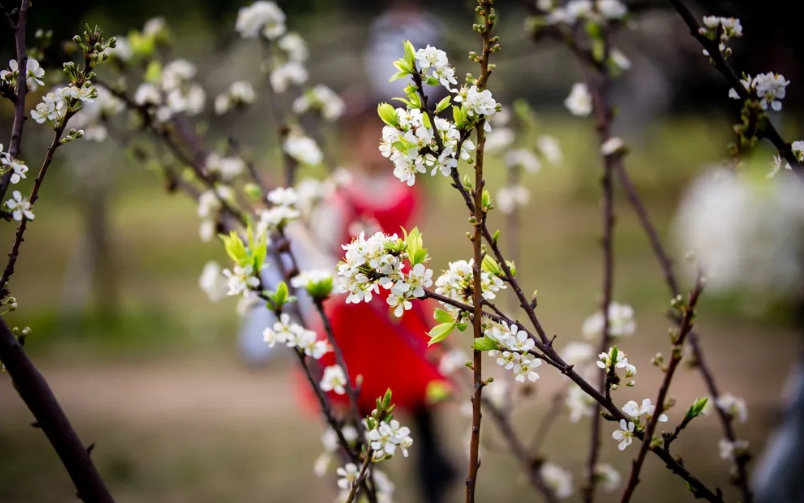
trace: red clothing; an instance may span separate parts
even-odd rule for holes
[[[377,397],[381,397],[389,387],[393,392],[393,400],[397,407],[410,410],[425,405],[428,384],[441,380],[446,387],[449,382],[438,372],[437,365],[427,360],[427,332],[432,326],[432,306],[422,300],[414,302],[413,307],[400,318],[395,317],[386,302],[387,291],[381,289],[381,294],[375,296],[370,303],[345,304],[345,295],[332,296],[325,304],[332,326],[334,335],[343,353],[350,377],[354,383],[358,376],[362,376],[361,392],[359,398],[360,413],[368,413],[374,408]],[[360,194],[372,193],[367,187],[354,186],[341,192],[336,198],[335,205],[345,216],[342,243],[349,243],[353,237],[349,232],[354,223],[368,219],[374,219],[382,232],[402,234],[402,227],[409,230],[415,226],[414,217],[420,205],[420,196],[416,190],[394,179],[393,183],[383,188],[381,197],[373,193],[370,199]],[[334,352],[321,358],[321,364],[327,366],[336,364]],[[330,398],[335,402],[346,403],[347,397],[330,393]]]

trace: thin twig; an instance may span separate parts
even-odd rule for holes
[[[60,140],[68,121],[74,113],[68,112],[66,116],[62,119],[62,123],[55,131],[55,135],[53,140],[47,151],[44,159],[34,183],[31,193],[28,199],[32,209],[38,197],[38,194],[56,150],[60,145]],[[28,219],[23,215],[20,223],[17,228],[11,250],[8,255],[9,259],[0,278],[0,292],[4,297],[8,292],[8,286],[7,284],[15,269],[15,265],[19,255],[20,246],[24,240],[24,235],[26,231]]]
[[[361,417],[358,404],[358,392],[356,386],[352,381],[341,349],[336,339],[329,319],[323,307],[323,301],[316,299],[314,303],[319,314],[330,344],[332,347],[338,364],[342,369],[345,375],[346,379],[345,387],[349,400],[354,423],[359,434],[357,438],[361,439],[365,438],[365,429]]]
[[[654,412],[651,416],[644,433],[644,438],[637,456],[633,463],[632,470],[620,503],[629,503],[639,481],[639,475],[648,450],[652,444],[654,433],[660,417],[664,410],[671,383],[683,355],[682,349],[688,335],[692,329],[698,300],[703,288],[702,279],[700,275],[691,294],[684,310],[683,318],[678,335],[675,340],[671,359],[666,370],[664,379],[659,390]],[[665,451],[669,452],[665,443]]]
[[[736,91],[743,102],[757,98],[753,93],[744,87],[738,75],[725,59],[719,48],[718,40],[711,40],[699,32],[701,27],[696,18],[682,0],[669,0],[690,29],[690,33],[704,48],[708,53],[715,67],[722,75],[732,88]],[[804,181],[804,167],[792,150],[791,144],[784,139],[768,118],[760,137],[767,138],[777,149],[798,176],[800,180]]]
[[[614,220],[614,202],[612,176],[614,159],[619,155],[603,155],[603,174],[601,181],[603,196],[603,236],[602,240],[603,256],[603,277],[602,298],[600,307],[603,317],[603,324],[599,348],[599,353],[607,352],[610,344],[610,319],[609,308],[612,302],[613,280],[613,250],[612,243]],[[610,75],[604,66],[594,66],[598,73],[598,79],[593,79],[590,71],[585,69],[586,60],[581,60],[588,87],[591,91],[593,107],[596,117],[596,128],[598,132],[600,147],[611,138],[611,119],[612,115],[609,104]],[[585,475],[586,479],[583,489],[584,503],[591,503],[594,499],[595,491],[598,479],[595,475],[600,450],[601,406],[596,404],[591,423],[591,439]],[[611,382],[606,373],[599,373],[598,387],[609,395]],[[603,61],[607,59],[609,50],[608,37],[604,30],[603,39],[604,54]],[[581,51],[576,50],[576,55]]]
[[[22,135],[24,123],[27,118],[25,114],[25,99],[27,92],[27,65],[26,44],[26,28],[28,11],[30,4],[30,0],[22,0],[18,13],[17,21],[13,26],[16,49],[16,57],[19,73],[16,84],[16,98],[14,110],[14,117],[8,153],[13,160],[20,156]],[[0,202],[4,199],[13,173],[9,171],[0,177]],[[12,21],[6,12],[7,20],[11,26]]]

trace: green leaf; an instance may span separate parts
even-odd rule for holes
[[[386,410],[390,407],[392,399],[392,391],[389,387],[386,391],[382,400],[382,410]]]
[[[274,297],[274,300],[278,307],[280,307],[286,303],[289,297],[289,293],[287,284],[282,280],[277,286]]]
[[[411,73],[409,72],[404,71],[401,71],[394,73],[391,77],[388,82],[393,82],[400,79],[407,77]]]
[[[408,40],[403,43],[404,53],[404,59],[413,69],[415,66],[415,49],[411,42]]]
[[[430,129],[432,129],[432,125],[429,118],[429,114],[423,112],[422,117],[422,122],[425,128]]]
[[[413,103],[409,100],[405,98],[397,97],[395,97],[391,100],[398,101],[405,103],[408,107],[412,108],[416,108]]]
[[[412,259],[412,261],[413,265],[414,265],[425,262],[427,257],[427,250],[425,249],[419,249],[415,254]]]
[[[403,59],[397,59],[393,64],[399,71],[399,73],[403,73],[405,75],[409,75],[413,73],[413,66],[409,63]]]
[[[493,275],[498,276],[502,275],[502,271],[496,261],[490,256],[486,255],[483,259],[481,266],[482,270],[488,273]]]
[[[516,276],[516,272],[517,270],[514,262],[509,260],[510,261],[506,261],[506,263],[510,271],[512,276]]]
[[[439,113],[444,110],[450,105],[451,101],[451,95],[450,97],[449,95],[444,98],[437,104],[435,112]]]
[[[705,407],[708,401],[708,397],[704,397],[700,398],[696,398],[695,402],[689,407],[685,414],[685,418],[692,419],[702,414]]]
[[[416,226],[409,234],[403,229],[405,236],[406,249],[409,259],[413,265],[424,262],[427,253],[423,246],[423,242],[422,235]]]
[[[424,84],[426,84],[432,86],[437,86],[440,84],[439,79],[431,75],[427,75],[422,79]]]
[[[398,117],[393,106],[388,103],[383,102],[379,104],[377,110],[378,114],[385,124],[393,127],[397,127],[399,123]]]
[[[444,340],[452,331],[455,328],[456,324],[455,321],[447,322],[437,325],[427,333],[430,337],[430,341],[428,342],[428,346],[431,345],[436,344]]]
[[[458,322],[457,325],[458,330],[462,332],[465,331],[468,326],[468,324],[464,322]]]
[[[592,44],[592,55],[595,60],[599,62],[602,62],[604,58],[606,49],[604,40],[598,39],[593,39]]]
[[[161,81],[162,71],[162,67],[160,61],[153,60],[149,62],[144,75],[144,80],[151,83],[158,83]]]
[[[434,319],[441,323],[450,323],[454,321],[452,315],[445,311],[439,308],[436,308],[434,314]]]
[[[220,237],[224,243],[224,246],[228,256],[236,263],[242,266],[249,263],[249,257],[244,244],[238,234],[234,230],[227,236],[222,234]]]
[[[489,208],[491,204],[491,198],[490,194],[488,190],[484,189],[482,193],[482,197],[481,201],[483,209],[484,208]]]
[[[482,338],[478,338],[474,339],[473,344],[473,348],[479,351],[488,351],[500,349],[496,341],[484,335]]]

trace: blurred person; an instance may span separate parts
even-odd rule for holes
[[[335,338],[344,355],[344,359],[352,382],[361,379],[359,405],[361,415],[368,415],[375,406],[375,400],[390,387],[397,408],[411,416],[415,447],[412,452],[423,493],[421,501],[428,503],[442,503],[445,494],[457,475],[442,448],[436,431],[434,403],[450,392],[450,383],[440,373],[435,362],[439,349],[428,350],[428,332],[432,325],[433,306],[427,301],[418,301],[400,318],[395,317],[386,302],[387,291],[383,291],[369,303],[347,304],[343,295],[330,298],[325,305]],[[343,253],[341,245],[349,242],[362,231],[368,235],[377,231],[401,234],[403,228],[412,230],[421,214],[423,200],[418,187],[406,185],[393,176],[389,161],[379,153],[378,143],[383,125],[376,113],[376,102],[367,100],[365,91],[356,89],[345,99],[348,111],[343,130],[349,148],[344,152],[351,180],[333,194],[318,211],[326,217],[313,220],[311,231],[320,246],[340,259]],[[330,393],[331,400],[345,408],[348,402],[347,396]],[[336,365],[335,354],[329,353],[320,360],[323,366]]]

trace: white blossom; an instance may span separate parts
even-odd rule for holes
[[[630,60],[623,52],[616,48],[612,48],[609,54],[611,61],[615,66],[622,70],[628,70],[631,68],[632,64]]]
[[[632,443],[633,439],[635,426],[633,422],[627,422],[622,418],[619,423],[619,429],[612,433],[612,438],[619,442],[618,447],[621,452]]]
[[[444,352],[439,360],[439,372],[446,377],[451,375],[461,368],[466,366],[464,365],[469,359],[468,355],[462,349],[454,348]]]
[[[368,433],[368,439],[373,452],[373,460],[378,461],[394,455],[398,446],[406,458],[408,455],[407,449],[411,446],[413,441],[410,435],[410,429],[401,425],[396,419],[389,422],[385,421],[380,422],[378,426],[372,429]]]
[[[479,118],[492,118],[497,111],[497,103],[488,89],[480,90],[474,85],[468,88],[463,87],[454,99],[455,102],[461,102],[466,109],[470,117],[475,116]],[[487,120],[485,127],[487,131],[491,130],[490,124]]]
[[[225,113],[234,106],[241,106],[251,104],[256,100],[256,94],[250,82],[246,81],[235,81],[230,85],[225,93],[221,94],[216,97],[214,106],[216,114],[221,115]]]
[[[505,162],[509,168],[520,167],[530,173],[537,173],[541,168],[541,163],[537,156],[529,149],[523,148],[517,149],[509,150],[505,157]]]
[[[47,121],[55,128],[58,123],[64,118],[68,110],[68,106],[65,100],[65,92],[63,87],[55,92],[48,93],[42,97],[42,101],[36,105],[35,109],[31,110],[30,115],[37,123],[41,124]]]
[[[309,165],[316,165],[321,163],[323,159],[323,154],[314,140],[302,134],[292,133],[286,138],[283,148],[287,154],[298,162]]]
[[[35,216],[32,210],[32,205],[27,197],[23,197],[19,191],[13,191],[11,199],[7,200],[5,204],[9,211],[11,211],[13,219],[17,221],[22,221],[23,217],[28,220],[34,220]]]
[[[28,57],[26,65],[26,86],[29,91],[36,91],[39,86],[44,86],[43,78],[45,74],[44,69],[40,67],[39,62],[35,59]],[[19,63],[14,59],[9,60],[9,70],[4,70],[0,71],[0,80],[5,80],[12,86],[16,86],[16,80],[19,73]]]
[[[473,285],[473,260],[449,262],[449,267],[435,280],[436,293],[467,304],[472,305],[473,299],[471,292]],[[493,300],[499,290],[507,287],[500,278],[485,271],[481,271],[481,296],[487,300]],[[451,306],[445,305],[447,310],[455,309]]]
[[[418,50],[415,55],[418,65],[421,70],[426,70],[432,66],[437,69],[448,65],[448,59],[445,52],[429,45],[426,48]]]
[[[162,70],[161,79],[161,85],[163,90],[167,92],[177,89],[190,80],[195,76],[197,71],[195,65],[185,59],[176,59],[166,64]]]
[[[557,498],[562,499],[570,497],[574,491],[572,477],[571,473],[552,463],[546,462],[540,467],[540,474],[547,486],[550,487]]]
[[[613,492],[618,488],[621,482],[621,476],[613,466],[609,464],[602,463],[596,465],[595,468],[594,473],[604,492]]]
[[[255,274],[254,268],[252,264],[248,264],[244,266],[235,266],[232,270],[224,269],[223,274],[228,279],[229,296],[239,295],[248,296],[251,289],[257,288],[260,284],[260,280]]]
[[[299,218],[300,212],[294,208],[286,206],[275,206],[267,210],[262,210],[258,212],[259,220],[257,226],[258,231],[261,233],[276,231],[290,222]]]
[[[605,18],[611,20],[618,20],[623,18],[628,13],[627,8],[623,3],[618,0],[596,0],[596,10]]]
[[[288,89],[291,84],[300,85],[305,83],[308,79],[309,75],[307,70],[301,63],[294,61],[290,61],[273,69],[270,75],[270,82],[273,90],[277,93],[283,93]]]
[[[573,115],[585,117],[591,114],[592,110],[592,98],[585,83],[575,83],[572,87],[570,95],[565,99],[564,104],[565,106]]]
[[[205,264],[199,280],[199,286],[203,292],[207,295],[212,302],[216,302],[226,295],[227,287],[226,282],[222,274],[220,265],[214,261],[210,261]]]
[[[13,184],[17,184],[21,179],[25,179],[28,168],[24,162],[18,159],[14,159],[2,152],[2,144],[0,144],[0,164],[4,173],[11,172],[10,181]]]
[[[267,194],[266,198],[271,204],[282,206],[295,207],[299,199],[296,191],[292,188],[278,187]]]
[[[245,168],[245,164],[243,160],[238,157],[225,157],[215,153],[211,153],[207,158],[206,163],[206,167],[211,171],[220,175],[224,181],[230,181],[244,172]]]
[[[601,148],[601,152],[603,156],[607,156],[615,154],[621,152],[625,145],[622,139],[618,137],[610,137],[602,144]]]
[[[345,105],[342,99],[332,90],[328,87],[323,85],[317,85],[311,89],[308,89],[305,93],[294,101],[293,106],[293,111],[298,114],[302,114],[309,110],[315,110],[320,112],[323,118],[330,121],[335,120],[341,116],[345,110]]]
[[[157,106],[161,104],[162,100],[161,94],[157,86],[151,83],[142,83],[135,92],[134,96],[134,100],[136,104],[141,106],[146,105],[150,105]]]
[[[495,205],[503,214],[510,214],[518,207],[523,207],[527,205],[530,199],[530,193],[528,189],[521,185],[515,185],[511,186],[503,186],[498,190]]]
[[[147,36],[153,36],[167,29],[166,22],[163,17],[155,17],[147,20],[143,27],[143,34]]]
[[[238,13],[235,30],[244,38],[257,38],[261,34],[270,40],[276,39],[284,34],[286,30],[285,23],[285,14],[273,1],[260,1],[256,2],[249,6],[240,8]]]
[[[584,417],[591,417],[594,413],[595,402],[584,390],[577,386],[572,386],[569,391],[565,400],[565,403],[569,410],[571,423],[577,423]]]
[[[572,341],[567,344],[561,353],[563,360],[569,365],[577,366],[589,363],[594,355],[594,349],[591,344],[577,341]]]
[[[549,164],[557,165],[563,163],[563,154],[557,139],[555,137],[547,135],[543,135],[537,138],[537,147]]]
[[[781,100],[786,96],[786,87],[790,82],[781,75],[770,72],[764,74],[760,74],[753,78],[752,85],[760,101],[762,108],[765,109],[770,105],[773,110],[777,111],[781,110],[782,106]]]
[[[339,395],[344,395],[346,392],[345,387],[347,383],[347,379],[343,369],[340,365],[334,365],[324,368],[323,376],[320,385],[320,389],[325,392],[332,391]]]
[[[635,333],[636,327],[636,323],[633,310],[630,305],[620,304],[616,302],[611,302],[608,307],[609,325],[609,336],[615,338],[620,337],[631,336]],[[600,337],[603,331],[604,319],[603,314],[598,312],[586,319],[583,324],[582,331],[583,336],[588,340],[596,339]]]
[[[534,369],[540,366],[542,363],[541,359],[535,358],[528,358],[523,355],[514,366],[513,371],[516,377],[515,379],[520,382],[525,382],[526,378],[529,381],[534,382],[538,380],[539,376]]]
[[[746,423],[748,415],[746,404],[744,399],[737,397],[730,393],[726,393],[718,397],[715,401],[716,406],[725,412],[726,414],[742,423]]]
[[[287,55],[290,61],[299,62],[305,62],[309,56],[309,51],[305,41],[298,33],[292,32],[286,34],[281,38],[279,40],[277,44]]]
[[[731,461],[733,462],[738,457],[745,453],[748,448],[748,441],[740,439],[736,439],[733,443],[725,438],[720,440],[718,444],[720,456],[723,460]]]
[[[359,475],[358,467],[353,463],[347,463],[344,467],[340,467],[335,471],[339,478],[337,482],[338,487],[344,490],[351,489],[352,486],[357,483]]]
[[[498,127],[486,135],[485,152],[492,154],[499,153],[504,151],[514,143],[515,137],[514,132],[510,128]]]

